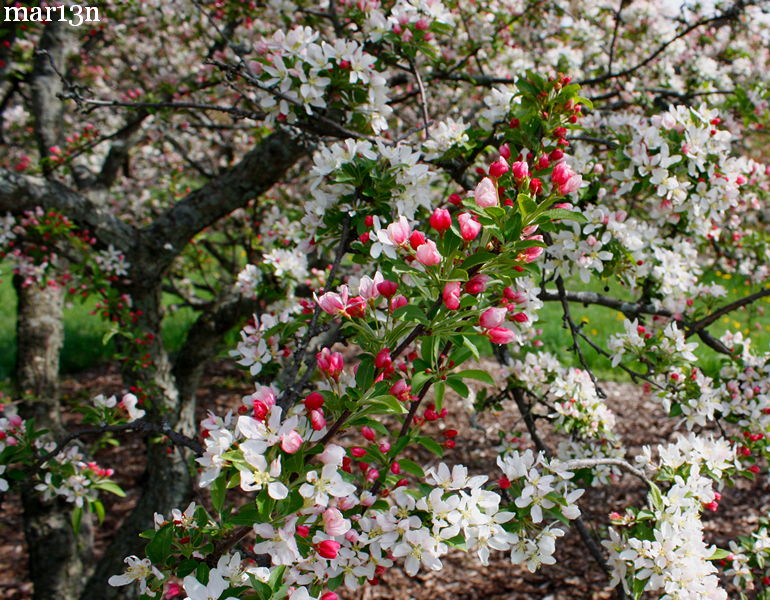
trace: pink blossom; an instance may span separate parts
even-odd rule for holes
[[[431,216],[429,221],[432,228],[443,235],[443,233],[451,227],[451,216],[448,210],[440,208],[436,208]]]
[[[500,307],[492,307],[483,312],[480,317],[479,322],[480,326],[486,329],[498,327],[504,322],[507,314],[507,309]]]
[[[323,512],[324,528],[325,533],[331,536],[337,536],[344,535],[351,527],[350,521],[344,518],[341,512],[335,508],[328,508]]]
[[[384,281],[382,274],[378,271],[373,278],[366,276],[362,277],[359,283],[359,295],[366,300],[373,300],[379,297],[380,293],[378,289],[378,284]]]
[[[386,233],[390,241],[397,246],[402,246],[406,244],[411,234],[411,228],[405,216],[401,216],[398,221],[392,223],[386,228]]]
[[[486,290],[486,285],[490,278],[484,274],[477,274],[472,277],[469,280],[465,285],[465,291],[472,295],[476,295]]]
[[[428,241],[418,247],[416,251],[416,259],[422,264],[426,266],[434,266],[440,264],[443,256],[437,251],[436,243],[432,241]]]
[[[487,330],[485,333],[492,343],[499,344],[507,344],[513,342],[516,338],[516,333],[513,331],[504,327],[495,327]]]
[[[458,216],[458,221],[462,238],[465,242],[469,242],[476,238],[482,227],[480,223],[476,220],[474,216],[469,213],[463,213]]]
[[[294,430],[292,430],[287,433],[281,435],[281,447],[286,453],[293,454],[299,450],[303,441],[301,436]]]
[[[340,548],[341,544],[333,540],[324,540],[316,546],[317,551],[320,556],[327,559],[335,559]]]
[[[527,163],[523,161],[515,161],[511,166],[511,171],[514,178],[519,180],[525,178],[529,176],[529,168]]]
[[[560,162],[555,166],[551,176],[553,184],[557,186],[560,194],[565,195],[573,192],[579,188],[582,183],[582,176],[576,173],[564,162]]]
[[[322,310],[333,315],[341,314],[345,315],[349,297],[348,287],[344,284],[340,289],[340,293],[332,292],[327,292],[316,298],[316,301]]]
[[[344,365],[344,360],[342,355],[337,352],[332,352],[327,348],[323,348],[321,352],[317,353],[316,358],[319,369],[327,376],[336,381],[341,373]]]
[[[445,305],[448,310],[457,310],[460,304],[461,284],[455,281],[456,282],[447,282],[444,287],[442,294],[442,298]]]
[[[493,181],[486,176],[477,186],[474,191],[474,197],[478,206],[483,208],[485,207],[498,206],[498,195],[496,187]]]

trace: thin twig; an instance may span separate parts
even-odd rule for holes
[[[94,427],[84,429],[70,433],[61,440],[53,450],[40,457],[33,466],[35,470],[49,460],[55,457],[68,445],[77,439],[86,436],[111,432],[132,431],[138,431],[148,433],[160,433],[166,436],[176,445],[189,448],[198,456],[202,455],[204,450],[201,444],[196,440],[174,431],[167,423],[158,424],[141,419],[127,423]]]

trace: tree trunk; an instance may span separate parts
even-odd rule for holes
[[[61,432],[61,417],[58,404],[59,380],[59,355],[63,342],[63,324],[62,320],[63,290],[58,287],[22,287],[18,276],[14,281],[18,297],[16,374],[18,391],[22,401],[20,405],[22,416],[35,419],[38,427],[46,428],[55,435]],[[22,494],[24,517],[24,531],[28,547],[30,576],[34,586],[34,600],[73,600],[77,598],[85,582],[84,560],[90,559],[91,529],[85,521],[79,537],[75,535],[70,524],[72,505],[62,500],[43,502],[39,494],[31,489],[25,489]]]
[[[153,516],[157,512],[168,516],[173,508],[184,508],[192,496],[192,479],[188,462],[190,457],[179,450],[162,443],[149,443],[146,467],[142,484],[142,493],[133,511],[122,524],[88,582],[80,600],[127,600],[138,596],[137,585],[115,588],[107,583],[109,577],[124,572],[124,557],[131,555],[143,555],[146,541],[139,537],[140,532],[153,527]],[[137,324],[142,334],[153,333],[154,343],[142,346],[142,351],[150,354],[151,364],[148,368],[124,371],[124,380],[148,390],[149,399],[143,408],[147,411],[147,418],[159,423],[165,422],[177,431],[188,433],[194,431],[194,415],[187,411],[181,412],[177,387],[171,372],[170,360],[162,342],[161,329],[162,312],[160,282],[147,281],[137,276],[137,285],[127,290],[133,301],[133,309],[141,312],[141,320]]]

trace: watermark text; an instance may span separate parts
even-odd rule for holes
[[[5,6],[4,22],[49,22],[54,21],[65,22],[72,26],[77,27],[87,23],[93,23],[100,22],[98,7],[93,7],[74,4],[70,6],[40,6],[31,8],[20,6]]]

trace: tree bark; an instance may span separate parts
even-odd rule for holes
[[[48,429],[50,433],[43,439],[51,439],[62,431],[59,403],[59,355],[63,342],[63,308],[64,290],[57,286],[22,286],[20,277],[14,279],[18,299],[16,381],[21,398],[20,411],[25,418],[34,418],[37,426]],[[84,518],[80,533],[76,535],[70,524],[72,505],[59,498],[46,502],[31,487],[22,490],[25,535],[28,547],[30,575],[34,587],[33,600],[75,600],[84,584],[93,539],[89,520]],[[72,30],[63,23],[51,22],[42,31],[30,79],[29,109],[34,116],[34,130],[41,158],[49,156],[51,147],[60,144],[62,136],[62,103],[56,95],[63,91],[63,83],[58,73],[64,72],[67,58],[72,49]],[[46,164],[43,171],[48,174],[50,166]]]
[[[34,418],[38,426],[45,428],[55,435],[62,430],[59,406],[59,355],[63,342],[63,324],[62,320],[63,290],[58,287],[22,287],[20,277],[14,280],[18,298],[16,375],[18,392],[21,398],[20,411],[25,418]],[[30,576],[34,586],[33,600],[73,600],[77,598],[85,582],[85,564],[90,558],[92,531],[85,519],[79,536],[75,535],[70,523],[69,515],[73,507],[63,500],[42,501],[40,494],[26,487],[21,494],[24,513],[24,531],[28,547]]]
[[[124,557],[131,555],[142,555],[146,542],[138,536],[142,531],[153,528],[153,516],[157,512],[168,516],[173,508],[184,507],[190,500],[192,493],[192,478],[187,455],[169,445],[148,441],[148,454],[142,485],[142,493],[134,509],[121,526],[88,582],[81,596],[81,600],[127,600],[138,596],[137,585],[114,588],[107,583],[110,576],[124,572]],[[149,352],[150,366],[136,369],[129,368],[124,371],[124,380],[148,390],[148,399],[143,407],[147,412],[147,418],[155,422],[167,424],[178,431],[189,435],[194,429],[194,414],[181,411],[178,391],[171,370],[171,363],[162,342],[161,327],[163,313],[161,302],[161,281],[133,277],[136,283],[125,290],[131,296],[134,311],[142,311],[137,327],[141,334],[151,333],[154,337],[153,343],[142,346],[142,352]]]

